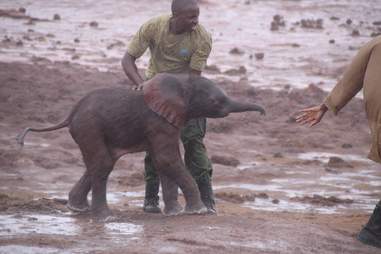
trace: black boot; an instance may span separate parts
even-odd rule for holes
[[[211,182],[211,180],[209,176],[203,176],[196,181],[200,192],[202,202],[203,202],[207,209],[209,214],[217,214],[217,211],[215,205],[214,196],[212,187]]]
[[[380,200],[373,212],[373,213],[368,222],[365,226],[360,232],[357,237],[358,240],[365,244],[373,246],[379,248],[381,248],[381,200]]]
[[[143,208],[143,211],[149,213],[161,213],[161,209],[159,207],[159,195],[158,197],[159,187],[160,182],[158,179],[154,181],[148,181],[146,182],[145,191],[145,196]]]

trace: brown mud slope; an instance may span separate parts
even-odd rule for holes
[[[66,129],[48,133],[31,133],[27,136],[25,147],[20,149],[13,138],[26,126],[42,127],[57,123],[67,115],[73,104],[89,91],[102,87],[125,86],[128,90],[128,83],[122,73],[105,73],[75,65],[40,61],[33,64],[11,63],[0,63],[0,253],[280,253],[380,253],[377,249],[365,246],[355,240],[355,235],[366,221],[371,210],[361,203],[364,197],[372,198],[367,207],[372,207],[380,193],[380,187],[371,181],[380,176],[379,166],[359,160],[340,160],[322,161],[318,159],[303,159],[298,155],[311,151],[345,155],[358,155],[359,159],[365,157],[369,142],[367,127],[361,99],[352,101],[338,117],[328,116],[318,127],[310,129],[296,124],[293,115],[298,109],[320,102],[327,94],[313,85],[303,90],[284,89],[280,91],[258,90],[243,82],[222,81],[219,85],[233,97],[258,103],[266,108],[267,114],[264,118],[255,113],[236,114],[223,119],[210,119],[206,141],[209,153],[214,162],[214,183],[217,200],[218,216],[173,216],[143,214],[141,207],[144,186],[142,164],[143,154],[132,154],[122,158],[111,175],[108,188],[109,203],[118,218],[116,222],[104,223],[95,222],[88,216],[71,214],[65,207],[65,201],[68,191],[83,172],[83,165],[79,151]],[[352,188],[369,194],[363,197],[351,192]],[[373,170],[374,179],[369,179],[363,170]],[[296,211],[299,206],[309,208]],[[328,191],[330,195],[324,195],[320,192]],[[331,185],[323,185],[324,180]]]

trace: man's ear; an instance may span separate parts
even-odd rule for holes
[[[157,76],[150,80],[145,83],[143,87],[144,100],[147,106],[153,111],[159,115],[163,117],[170,123],[176,127],[180,128],[185,125],[186,115],[186,102],[184,88],[181,82],[173,76],[167,75],[169,76],[160,75],[162,76]]]

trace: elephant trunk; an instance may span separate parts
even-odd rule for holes
[[[229,112],[231,113],[235,113],[251,111],[257,111],[261,113],[261,115],[265,115],[265,110],[260,106],[255,104],[247,103],[243,103],[231,100],[229,104]]]

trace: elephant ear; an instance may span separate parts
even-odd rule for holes
[[[153,111],[159,115],[163,117],[170,123],[176,127],[180,128],[185,125],[186,113],[186,102],[184,89],[180,81],[174,77],[168,76],[157,76],[144,84],[143,88],[144,100],[147,106]]]

